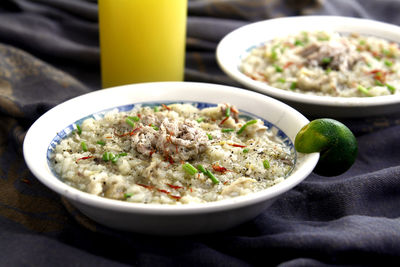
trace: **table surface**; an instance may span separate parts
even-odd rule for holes
[[[400,258],[400,125],[400,114],[358,119],[342,120],[356,135],[359,146],[359,155],[353,167],[343,175],[327,178],[312,174],[298,186],[286,194],[255,219],[227,231],[206,235],[174,238],[141,235],[116,231],[99,225],[82,215],[67,202],[41,184],[28,170],[21,152],[24,135],[32,123],[48,109],[68,99],[100,88],[97,1],[71,0],[9,0],[0,2],[0,266],[93,266],[153,266],[200,265],[223,266],[315,266],[342,265],[363,266],[367,265],[386,266]],[[262,0],[189,0],[188,13],[185,80],[239,86],[219,69],[215,59],[215,50],[218,43],[227,33],[239,27],[255,21],[282,16],[307,15],[337,15],[368,18],[400,25],[400,1],[396,0],[346,0],[323,1],[313,0],[296,1]]]

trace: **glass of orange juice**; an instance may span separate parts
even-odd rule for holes
[[[100,43],[102,88],[134,83],[158,81],[182,81],[184,76],[185,45],[187,12],[187,0],[99,0],[99,21]]]

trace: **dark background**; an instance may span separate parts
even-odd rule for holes
[[[228,231],[206,235],[176,238],[154,237],[116,231],[100,226],[83,216],[68,203],[42,185],[27,169],[21,152],[24,135],[32,123],[48,109],[70,98],[100,88],[98,29],[96,1],[60,0],[1,0],[0,5],[0,266],[233,266],[399,266],[400,250],[400,141],[400,114],[343,121],[356,135],[359,146],[359,155],[353,167],[343,175],[330,178],[322,177],[312,174],[301,184],[286,194],[257,218]],[[298,0],[189,0],[185,80],[240,86],[222,73],[215,60],[215,48],[223,36],[236,28],[254,21],[283,16],[328,14],[368,18],[400,25],[400,1],[391,0],[333,0]]]

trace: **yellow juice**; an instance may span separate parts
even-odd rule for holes
[[[102,87],[105,88],[119,85],[142,82],[161,81],[183,81],[184,71],[186,27],[187,9],[187,0],[99,0],[99,20]]]

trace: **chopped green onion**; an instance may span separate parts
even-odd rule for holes
[[[380,81],[376,79],[375,80],[375,84],[379,86],[384,86],[384,84]]]
[[[383,72],[379,71],[377,73],[376,71],[375,77],[380,78],[382,77],[382,73]]]
[[[185,171],[189,174],[192,175],[196,174],[198,171],[194,166],[189,163],[186,163],[182,165],[182,167],[184,170]]]
[[[77,124],[76,127],[77,127],[77,131],[79,135],[82,133],[82,129],[81,126]]]
[[[390,57],[392,55],[390,51],[387,49],[382,49],[382,53],[386,56]]]
[[[158,106],[154,106],[153,110],[155,111],[153,112],[158,112],[159,111],[159,107]]]
[[[225,133],[232,132],[235,130],[231,128],[224,128],[220,130],[222,131],[221,132]]]
[[[304,44],[310,43],[309,42],[309,36],[307,32],[302,32],[303,38],[303,40]]]
[[[249,151],[248,147],[247,149],[246,147],[244,150],[243,148],[243,153],[248,153]]]
[[[126,153],[121,153],[117,155],[112,158],[111,159],[112,162],[115,163],[116,163],[119,158],[123,156],[126,156],[128,154]]]
[[[283,83],[287,82],[286,81],[284,78],[280,78],[279,77],[278,82]]]
[[[81,143],[82,150],[86,152],[88,149],[86,144],[83,140]]]
[[[297,88],[297,82],[292,82],[290,86],[290,89],[293,90]]]
[[[201,171],[202,173],[206,174],[207,172],[205,168],[203,166],[199,164],[198,166],[197,164],[197,169]]]
[[[204,121],[204,119],[205,118],[201,117],[196,120],[199,124],[200,123]]]
[[[141,119],[137,116],[129,116],[128,118],[136,122],[137,122]]]
[[[271,54],[270,57],[272,60],[276,60],[278,57],[276,50],[279,46],[280,45],[274,45],[271,50]]]
[[[388,60],[384,60],[384,64],[388,67],[391,67],[393,64],[393,62]]]
[[[361,45],[365,45],[366,43],[366,41],[364,40],[360,40],[359,43]]]
[[[392,94],[394,94],[396,90],[397,89],[393,86],[388,84],[385,84],[388,89],[391,93]]]
[[[227,107],[225,112],[225,116],[228,117],[230,116],[230,107]]]
[[[276,60],[277,58],[277,52],[275,51],[271,51],[271,53],[270,57],[272,60]]]
[[[328,57],[323,57],[325,58],[321,58],[323,59],[321,60],[323,64],[329,64],[332,60],[332,58]]]
[[[126,153],[121,153],[115,156],[113,154],[113,157],[111,159],[112,163],[116,163],[119,158],[123,156],[125,156],[128,154]]]
[[[209,132],[208,134],[207,132],[208,140],[212,140],[213,138],[211,134]]]
[[[208,170],[206,170],[206,174],[211,180],[214,184],[218,184],[219,182],[219,180]]]
[[[325,72],[328,74],[333,70],[329,67],[328,67]]]
[[[247,122],[237,131],[237,134],[241,134],[246,128],[248,126],[252,124],[258,123],[257,122],[257,120],[251,120]]]
[[[263,165],[265,169],[269,169],[270,168],[270,164],[268,160],[266,158],[263,162]]]
[[[100,140],[96,142],[98,144],[104,146],[106,143],[104,141]]]
[[[359,91],[367,95],[368,96],[372,96],[369,92],[367,88],[366,88],[361,85],[360,84],[357,88]]]
[[[125,193],[124,196],[125,199],[129,198],[134,195],[133,194],[133,193]]]
[[[275,71],[278,72],[283,72],[283,70],[280,66],[276,65],[273,67],[275,67]]]
[[[109,152],[104,152],[103,156],[102,157],[103,160],[106,161],[112,160],[115,156],[113,153]]]
[[[320,35],[320,37],[319,35],[317,39],[320,41],[328,41],[331,39],[329,38],[331,37],[327,36]],[[322,34],[324,33],[319,33]]]
[[[131,126],[133,129],[135,126],[135,124],[133,120],[129,117],[127,118],[126,118],[125,122]]]
[[[299,40],[295,40],[294,45],[297,46],[304,46],[304,43],[303,42]]]
[[[159,129],[159,127],[158,127],[153,124],[151,124],[151,126],[154,130],[158,131]]]

